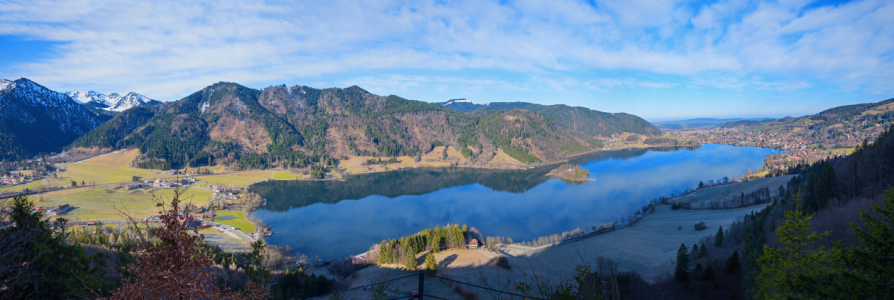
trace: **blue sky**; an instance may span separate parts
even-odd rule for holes
[[[162,101],[176,100],[215,82],[230,81],[257,88],[280,84],[325,88],[358,85],[374,93],[427,101],[467,98],[475,102],[520,101],[583,106],[602,111],[632,113],[654,121],[698,117],[745,117],[803,115],[840,105],[880,101],[894,97],[894,2],[878,0],[854,1],[667,1],[647,0],[601,1],[337,1],[250,2],[246,1],[86,1],[0,0],[0,79],[26,77],[57,91],[94,90],[105,93],[134,91]]]

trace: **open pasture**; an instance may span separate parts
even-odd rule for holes
[[[166,177],[173,177],[157,170],[151,170],[128,167],[140,152],[135,149],[130,150],[121,150],[110,153],[79,162],[73,163],[63,164],[65,171],[57,173],[57,177],[48,179],[53,186],[70,186],[72,181],[76,181],[79,186],[83,182],[88,183],[102,184],[128,182],[132,181],[133,176],[139,176],[143,179],[148,179]]]
[[[8,186],[4,186],[0,188],[0,192],[18,192],[25,188],[32,189],[32,190],[37,188],[43,185],[43,180],[36,180],[38,181],[34,181],[23,184]]]
[[[129,191],[110,187],[101,187],[99,188],[84,188],[58,191],[32,196],[36,206],[56,206],[64,204],[68,204],[76,208],[67,214],[62,216],[71,221],[122,221],[127,219],[118,210],[127,212],[138,220],[159,212],[153,199],[153,193],[162,199],[168,201],[173,197],[173,189],[157,189],[153,190],[141,189]],[[203,189],[189,189],[183,196],[184,202],[199,205],[206,205],[211,196],[211,191]]]
[[[284,180],[299,179],[303,177],[303,175],[301,174],[293,174],[289,172],[285,171],[279,171],[274,174],[273,179],[280,180]]]
[[[215,211],[215,217],[213,221],[219,223],[234,227],[239,229],[245,233],[251,233],[255,231],[255,226],[244,217],[244,212],[240,211]]]
[[[243,187],[250,185],[252,183],[274,178],[277,173],[286,173],[288,172],[265,171],[245,171],[242,172],[218,175],[198,176],[196,178],[203,181],[216,184],[231,184]],[[293,179],[296,177],[292,177],[289,179]],[[280,176],[285,176],[281,174]]]

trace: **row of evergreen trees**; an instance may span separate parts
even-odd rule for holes
[[[459,248],[465,248],[468,229],[466,225],[461,226],[455,224],[442,227],[437,226],[433,229],[426,229],[414,235],[402,237],[398,239],[384,240],[378,245],[378,264],[402,264],[408,269],[415,270],[417,265],[416,260],[416,255],[429,250],[433,253],[439,253],[442,249]]]

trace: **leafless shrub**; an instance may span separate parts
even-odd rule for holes
[[[136,262],[124,269],[129,276],[125,277],[120,286],[113,294],[112,299],[152,298],[157,299],[179,298],[193,299],[197,298],[210,299],[265,299],[265,290],[249,283],[242,293],[230,293],[219,289],[214,282],[215,274],[211,260],[203,254],[198,243],[204,239],[204,235],[198,235],[197,229],[191,229],[195,235],[189,235],[188,224],[194,220],[186,214],[183,216],[180,209],[181,197],[187,189],[176,188],[169,205],[164,201],[157,201],[157,205],[163,214],[160,218],[163,226],[150,228],[148,232],[152,238],[142,236],[143,240],[136,250]],[[129,218],[133,224],[137,225],[135,219]]]

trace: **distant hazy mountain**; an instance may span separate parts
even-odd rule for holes
[[[63,93],[55,92],[25,78],[21,78],[14,81],[0,79],[0,159],[12,159],[30,157],[39,154],[58,150],[82,135],[102,124],[102,119],[86,108]]]
[[[107,95],[93,91],[85,92],[69,92],[65,94],[83,104],[90,109],[99,109],[114,112],[121,112],[134,107],[160,104],[161,102],[133,92],[128,93],[122,96],[117,93],[112,93]]]
[[[657,122],[653,122],[653,124],[667,124],[671,123],[676,124],[720,124],[730,122],[740,121],[745,120],[766,120],[771,118],[762,117],[760,118],[727,118],[723,119],[715,118],[697,118],[681,120],[661,121]]]
[[[778,125],[783,125],[775,129],[783,131],[798,127],[805,127],[807,123],[812,127],[821,128],[832,127],[830,128],[841,127],[853,128],[862,126],[866,123],[883,123],[879,121],[894,118],[894,99],[889,99],[875,103],[867,103],[841,106],[828,109],[813,115],[808,115],[796,118],[789,116],[777,119],[770,118],[743,120],[734,121],[720,124],[721,127],[733,128],[736,127],[752,127]]]
[[[722,119],[718,118],[698,118],[679,120],[652,122],[658,127],[664,129],[693,129],[714,127],[725,123],[741,121],[754,121],[767,120],[772,118],[761,117],[759,118],[726,118]]]
[[[516,109],[522,109],[534,111],[555,118],[559,126],[581,132],[591,136],[607,136],[627,132],[653,136],[662,134],[660,130],[645,120],[637,116],[624,113],[607,113],[582,107],[575,107],[564,105],[544,105],[522,102],[495,102],[487,104],[476,104],[466,99],[453,99],[445,102],[437,103],[456,112],[472,112],[484,109],[496,111],[510,111]]]

